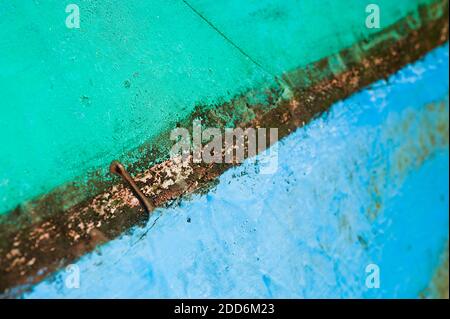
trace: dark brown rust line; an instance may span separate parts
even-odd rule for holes
[[[142,192],[138,187],[132,178],[123,165],[118,161],[112,161],[110,165],[110,173],[120,176],[131,189],[133,193],[137,198],[148,215],[154,210],[154,205]]]

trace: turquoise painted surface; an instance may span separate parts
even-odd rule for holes
[[[267,75],[228,44],[180,1],[80,1],[81,30],[70,30],[65,27],[65,2],[57,1],[27,2],[9,1],[0,3],[0,45],[2,52],[0,59],[1,114],[0,123],[0,134],[2,141],[0,148],[0,212],[10,209],[21,201],[50,190],[54,187],[78,177],[90,169],[102,166],[107,168],[109,162],[168,128],[192,111],[196,103],[212,103],[229,99],[235,94],[266,81]]]
[[[291,68],[303,65],[333,53],[365,37],[370,33],[364,26],[366,1],[329,0],[320,2],[314,1],[249,1],[242,3],[235,1],[192,1],[191,5],[218,26],[215,30],[183,1],[110,0],[106,1],[80,0],[81,28],[73,31],[65,27],[65,2],[54,0],[37,1],[1,1],[0,6],[0,99],[1,103],[0,132],[0,213],[4,213],[22,202],[70,181],[86,178],[89,172],[101,168],[105,174],[110,160],[120,158],[129,165],[133,158],[123,158],[125,153],[157,135],[191,112],[196,104],[216,103],[227,100],[248,89],[273,85],[274,77]],[[382,27],[389,25],[427,1],[384,1],[380,1],[382,13]]]
[[[428,286],[448,240],[449,215],[448,83],[449,49],[448,44],[427,55],[425,59],[407,67],[385,81],[380,81],[346,100],[333,105],[330,112],[297,131],[278,143],[278,171],[272,175],[260,174],[261,165],[270,153],[261,155],[222,175],[218,186],[205,195],[195,195],[178,206],[156,210],[145,228],[137,228],[80,259],[76,264],[80,272],[80,288],[68,289],[64,281],[74,273],[62,270],[53,277],[35,286],[24,298],[61,297],[282,297],[290,298],[399,297],[418,297],[420,292]],[[380,269],[380,289],[368,289],[365,284],[367,264],[376,263]]]
[[[393,1],[389,0],[323,1],[287,0],[286,1],[258,0],[242,1],[236,0],[185,0],[235,44],[272,74],[279,75],[331,55],[364,39],[381,30],[366,28],[365,23],[367,15],[366,6],[375,2],[380,7],[380,27],[384,29],[409,14],[416,15],[418,6],[433,3],[429,0],[405,0]],[[394,39],[399,35],[391,34]]]

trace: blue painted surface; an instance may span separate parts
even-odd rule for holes
[[[425,59],[405,68],[386,81],[381,81],[344,101],[335,104],[329,113],[298,130],[278,143],[279,168],[274,175],[259,174],[259,166],[251,161],[222,175],[218,186],[205,195],[195,195],[178,206],[156,211],[145,229],[137,228],[80,259],[76,264],[80,271],[80,289],[68,289],[64,283],[68,275],[64,270],[38,285],[24,297],[285,297],[416,297],[429,283],[448,239],[449,180],[448,123],[448,44],[428,54]],[[374,262],[380,267],[381,285],[380,289],[367,289],[365,267]]]

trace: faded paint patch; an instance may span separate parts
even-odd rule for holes
[[[449,299],[449,247],[447,243],[442,254],[440,258],[441,264],[437,268],[433,277],[429,285],[425,290],[420,293],[420,298],[432,298]]]
[[[449,143],[448,133],[449,131],[449,119],[448,95],[444,101],[427,104],[423,112],[418,112],[413,109],[407,109],[403,112],[399,114],[394,113],[387,120],[396,124],[390,126],[383,134],[384,143],[394,146],[389,157],[389,165],[384,165],[376,162],[377,166],[373,167],[373,171],[368,188],[371,198],[372,205],[368,208],[367,213],[371,219],[375,219],[384,208],[386,198],[390,196],[406,178],[411,170],[420,168],[423,164],[438,152],[448,149]],[[372,94],[376,95],[378,90],[376,88]],[[407,140],[403,140],[405,136],[409,136]],[[392,181],[397,181],[393,185]],[[381,106],[383,103],[380,98]],[[394,83],[401,83],[397,81]]]

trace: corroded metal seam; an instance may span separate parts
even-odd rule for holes
[[[191,116],[185,123],[191,123],[194,118],[201,117],[209,126],[224,127],[237,105],[249,115],[235,125],[241,127],[277,127],[282,138],[328,109],[333,102],[344,98],[374,81],[388,76],[407,64],[416,60],[435,47],[448,41],[448,0],[437,2],[434,6],[420,8],[420,21],[415,21],[421,26],[417,29],[411,29],[411,17],[406,18],[365,42],[356,44],[334,56],[321,60],[303,69],[285,74],[283,80],[288,86],[266,91],[266,97],[271,107],[267,109],[250,103],[252,93],[236,97],[233,101]],[[39,212],[32,209],[28,220],[21,215],[22,227],[11,232],[0,232],[0,297],[15,297],[56,270],[71,262],[103,243],[115,238],[133,226],[145,222],[145,214],[137,199],[130,190],[121,183],[117,183],[98,195],[70,208],[45,218],[32,220]],[[192,164],[175,157],[153,166],[133,177],[144,195],[151,199],[157,208],[168,204],[174,200],[205,188],[232,164]],[[19,217],[12,213],[2,225],[13,225]],[[336,61],[342,66],[336,70]],[[437,17],[436,12],[443,12]]]

